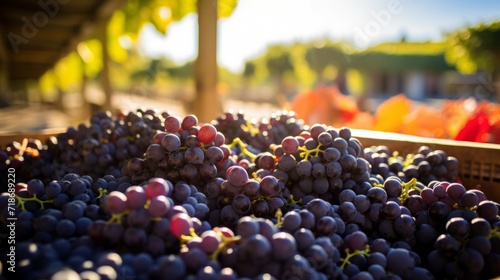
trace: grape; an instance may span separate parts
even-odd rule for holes
[[[401,195],[402,191],[401,183],[398,179],[394,178],[387,178],[384,182],[383,187],[384,185],[384,189],[386,192],[388,197],[398,197]]]
[[[413,217],[409,215],[405,214],[400,214],[394,221],[394,227],[397,233],[402,236],[407,237],[413,236],[416,230],[416,225]]]
[[[28,193],[30,193],[32,195],[42,196],[43,195],[45,191],[45,187],[42,181],[38,179],[32,179],[27,183],[27,187]]]
[[[211,142],[215,139],[217,132],[216,128],[213,125],[209,124],[203,124],[199,129],[197,136],[200,140],[200,142],[206,144]]]
[[[151,198],[148,205],[147,212],[153,217],[160,217],[164,215],[170,210],[171,206],[170,201],[164,196],[156,196],[152,198]]]
[[[201,164],[204,160],[204,154],[203,150],[197,147],[191,147],[186,150],[184,154],[184,158],[186,162],[187,163],[195,165]]]
[[[245,195],[250,199],[253,200],[259,198],[261,194],[260,191],[260,184],[256,180],[250,179],[243,185],[242,192]]]
[[[227,169],[226,173],[226,177],[228,181],[229,182],[233,185],[237,187],[242,187],[249,179],[247,171],[242,167],[240,166],[235,165]]]
[[[210,163],[214,164],[218,163],[222,161],[224,157],[224,154],[221,148],[216,146],[210,146],[212,147],[208,147],[205,151],[205,155],[204,158]]]
[[[372,203],[376,203],[385,204],[387,201],[387,194],[385,190],[381,188],[375,187],[373,187],[369,189],[366,195],[369,198]]]
[[[446,189],[446,191],[447,195],[453,199],[454,201],[458,201],[461,197],[466,191],[465,187],[461,184],[457,183],[450,183]]]
[[[164,121],[164,127],[166,132],[172,133],[176,133],[180,130],[181,126],[181,125],[180,121],[178,117],[173,116],[169,115],[171,116],[167,116]]]
[[[295,165],[295,169],[299,177],[304,178],[311,176],[312,168],[312,164],[310,161],[302,160]]]
[[[177,135],[175,134],[167,134],[162,140],[161,145],[163,149],[167,152],[171,153],[176,151],[179,150],[179,149],[181,145],[181,141]]]
[[[461,265],[465,266],[466,271],[470,272],[468,273],[477,274],[484,270],[483,269],[485,264],[483,256],[477,251],[471,248],[466,248],[461,252],[460,253],[459,258],[458,260]]]
[[[297,153],[298,152],[299,144],[298,140],[295,137],[291,136],[287,136],[281,141],[281,145],[284,153],[292,155]]]
[[[350,222],[354,221],[356,215],[358,211],[353,203],[349,201],[344,201],[346,202],[342,202],[339,206],[338,213],[342,219],[346,222]]]
[[[316,228],[315,226],[316,232],[319,236],[320,235],[328,236],[336,232],[337,223],[335,219],[329,216],[324,216],[319,219],[316,223]]]
[[[147,198],[144,188],[143,188],[139,186],[132,186],[128,188],[127,187],[126,193],[125,191],[127,207],[131,209],[137,209],[141,208],[145,205]]]
[[[148,181],[147,187],[144,189],[147,198],[150,199],[156,196],[160,196],[169,195],[173,192],[173,187],[171,182],[167,180],[160,178],[153,178]]]
[[[322,247],[318,245],[314,244],[307,248],[304,253],[304,256],[309,262],[314,269],[319,270],[326,266],[328,259],[328,255],[323,247]]]
[[[185,276],[187,272],[187,268],[186,264],[183,259],[179,256],[178,255],[170,254],[165,261],[161,263],[161,265],[159,269],[159,274],[162,275],[168,275],[168,278],[175,279],[183,279]]]
[[[478,205],[477,212],[479,216],[489,221],[493,220],[494,219],[498,216],[499,212],[498,204],[492,201],[488,200],[483,200],[485,201],[481,201]]]
[[[256,234],[248,237],[244,239],[240,249],[242,254],[253,264],[258,265],[264,264],[270,257],[272,249],[272,246],[270,242],[267,238],[260,234]]]
[[[157,144],[152,144],[147,148],[146,153],[146,158],[150,159],[154,161],[160,161],[165,156],[165,152],[161,145]]]
[[[317,198],[312,200],[306,205],[306,209],[313,214],[316,220],[328,214],[331,210],[331,208],[329,204],[325,201]]]
[[[61,193],[62,189],[60,185],[57,181],[52,181],[44,188],[44,192],[48,199],[51,199],[56,197]]]
[[[289,154],[285,154],[279,158],[277,167],[282,170],[286,172],[289,172],[295,168],[296,161],[294,156]],[[314,171],[314,166],[313,168],[313,173]]]
[[[466,191],[460,198],[460,204],[464,207],[471,208],[478,205],[479,201],[478,197],[477,196],[474,192],[468,191]]]
[[[119,214],[124,212],[127,208],[127,203],[126,205],[127,197],[123,193],[115,191],[112,191],[107,197],[104,205],[106,210],[113,214]]]
[[[64,218],[74,221],[78,220],[79,218],[83,217],[85,208],[75,202],[71,202],[69,203],[68,203],[64,206],[63,211]]]
[[[438,201],[438,197],[435,196],[432,188],[427,188],[427,187],[423,189],[420,195],[426,205],[430,205],[435,202]]]
[[[446,231],[450,234],[454,236],[456,238],[460,240],[467,238],[470,232],[470,226],[468,221],[461,217],[455,217],[450,219],[449,219],[446,224]]]
[[[415,262],[408,250],[402,249],[397,248],[395,249],[391,249],[387,254],[387,268],[395,273],[400,276],[404,277],[410,273],[415,267]]]
[[[76,196],[85,192],[86,188],[87,188],[86,185],[83,180],[79,179],[74,179],[76,180],[71,181],[70,185],[69,192],[72,196]]]
[[[271,175],[269,175],[261,179],[260,184],[260,191],[263,196],[266,196],[271,198],[277,196],[278,196],[281,191],[281,185],[277,178]]]
[[[285,261],[291,258],[296,254],[297,250],[297,246],[296,242],[294,238],[291,234],[284,232],[278,232],[273,235],[271,241],[272,250],[273,254],[273,258],[278,261]]]
[[[235,211],[240,215],[244,215],[250,212],[252,206],[250,198],[243,194],[237,194],[233,199],[232,206]]]
[[[188,115],[183,118],[181,124],[181,128],[184,130],[188,130],[193,127],[197,125],[198,125],[198,118],[194,115],[190,114],[192,115]]]
[[[183,235],[187,235],[191,232],[190,231],[193,226],[191,219],[187,214],[183,213],[179,213],[174,215],[171,219],[170,223],[171,233],[177,237],[181,237]]]
[[[220,214],[220,218],[222,223],[228,226],[233,226],[237,224],[238,220],[240,217],[239,215],[234,209],[231,205],[225,205],[221,210]],[[252,209],[253,213],[257,215],[259,213],[256,213],[255,209]],[[255,206],[256,204],[252,205]]]

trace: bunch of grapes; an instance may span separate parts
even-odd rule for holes
[[[135,279],[482,279],[500,276],[500,204],[489,199],[479,189],[468,189],[457,181],[458,160],[443,151],[423,146],[414,154],[403,156],[383,145],[364,148],[347,127],[335,128],[321,124],[303,125],[290,111],[280,111],[267,119],[251,120],[241,112],[224,114],[210,123],[200,124],[194,114],[181,118],[152,110],[140,111],[115,117],[99,111],[93,115],[89,125],[81,125],[42,142],[33,139],[9,145],[0,152],[0,173],[15,166],[18,176],[14,197],[5,191],[0,195],[1,219],[7,224],[7,204],[16,201],[16,256],[21,279],[117,279],[131,277]],[[4,264],[0,278],[7,276]],[[4,263],[6,254],[0,256]]]
[[[406,181],[416,177],[420,183],[427,184],[434,180],[442,181],[456,181],[458,177],[458,162],[457,158],[450,156],[443,150],[434,150],[427,146],[421,146],[415,154],[409,154],[405,157],[396,152],[392,152],[387,146],[379,145],[365,148],[364,157],[372,165],[373,173],[377,174],[384,178],[391,176],[397,176]]]
[[[166,117],[164,123],[164,131],[156,133],[153,138],[153,143],[149,145],[146,149],[143,157],[137,157],[130,160],[122,169],[123,175],[129,178],[130,184],[139,184],[153,177],[159,177],[164,178],[174,183],[184,181],[194,185],[201,189],[205,183],[216,178],[221,171],[226,167],[231,164],[229,157],[230,150],[224,146],[224,136],[216,130],[214,126],[210,124],[199,125],[196,116],[192,115],[188,115],[181,120],[177,117],[171,116]]]
[[[297,136],[305,129],[302,120],[297,119],[294,112],[283,110],[273,114],[268,118],[264,118],[257,120],[250,118],[240,111],[236,113],[232,112],[227,112],[216,118],[212,123],[226,138],[227,144],[232,143],[236,138],[240,139],[258,152],[270,152],[272,144],[280,143],[282,139],[288,136]]]
[[[211,216],[213,225],[222,224],[231,228],[235,226],[239,218],[251,215],[257,217],[273,219],[285,210],[285,206],[287,202],[283,195],[284,187],[283,183],[275,177],[270,175],[259,179],[250,179],[246,169],[239,165],[233,165],[226,170],[226,179],[219,184],[207,184],[205,190],[211,202],[212,210]]]
[[[169,113],[160,114],[153,110],[139,110],[135,112],[130,112],[126,115],[121,114],[115,117],[105,112],[96,112],[90,117],[89,125],[81,124],[76,127],[68,127],[66,131],[50,137],[43,143],[37,139],[25,139],[23,143],[13,143],[0,152],[0,174],[4,174],[10,166],[19,171],[18,179],[26,182],[31,179],[40,179],[45,183],[55,180],[59,180],[68,173],[73,173],[90,176],[93,180],[110,174],[117,178],[122,176],[121,169],[131,158],[141,157],[148,146],[152,143],[153,137],[158,130],[163,130],[163,116]]]

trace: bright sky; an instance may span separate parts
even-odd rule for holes
[[[263,53],[268,45],[278,43],[288,43],[316,39],[329,38],[333,40],[346,40],[360,48],[386,41],[398,41],[404,33],[409,41],[440,40],[446,32],[484,21],[500,20],[500,1],[479,0],[475,1],[455,0],[442,0],[438,1],[424,0],[344,0],[240,0],[232,15],[228,18],[219,21],[218,32],[218,63],[234,71],[242,71],[245,62]],[[141,35],[141,49],[144,54],[151,56],[165,56],[181,64],[195,59],[197,51],[197,14],[189,14],[182,21],[171,24],[165,36],[158,33],[151,27],[146,27]]]

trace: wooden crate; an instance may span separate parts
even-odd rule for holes
[[[500,201],[500,145],[496,144],[479,143],[412,136],[403,134],[352,129],[353,136],[360,140],[364,147],[376,145],[384,145],[388,147],[393,151],[397,151],[403,154],[416,153],[419,147],[423,145],[427,145],[434,150],[444,150],[448,155],[456,157],[459,161],[459,177],[466,188],[474,188],[479,187],[486,194],[489,199],[496,201]]]
[[[51,136],[56,136],[57,134],[65,132],[67,130],[59,129],[46,129],[48,130],[44,130],[33,132],[8,133],[6,133],[0,134],[0,146],[2,149],[7,145],[13,142],[14,141],[16,141],[20,143],[22,142],[24,138],[33,139],[38,139],[42,141],[42,143]]]
[[[467,188],[475,188],[479,186],[489,199],[496,201],[500,201],[500,145],[430,138],[413,136],[395,133],[383,132],[367,130],[352,129],[353,136],[359,139],[364,147],[376,145],[384,145],[388,147],[393,151],[397,151],[403,154],[415,153],[421,145],[426,145],[435,150],[440,149],[444,151],[449,155],[456,157],[459,161],[459,175],[462,182]],[[47,130],[35,133],[4,134],[0,136],[0,146],[5,148],[5,145],[14,141],[20,142],[25,138],[39,139],[43,142],[49,137],[65,131],[57,130]]]

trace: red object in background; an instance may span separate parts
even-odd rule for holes
[[[492,127],[489,120],[489,116],[484,110],[480,110],[469,119],[458,133],[455,138],[455,140],[466,141],[482,142],[483,143],[492,141],[490,132]]]

